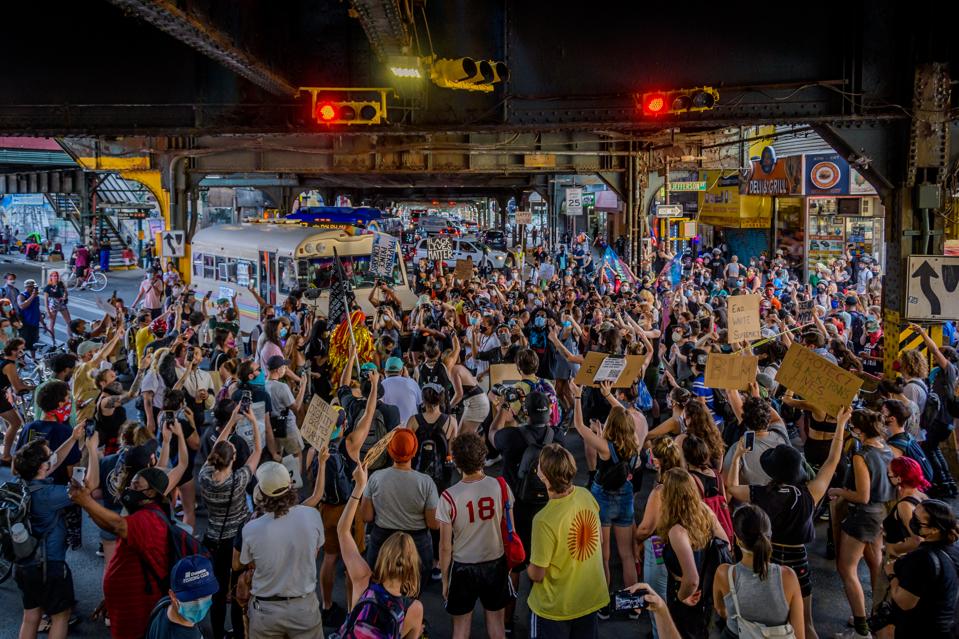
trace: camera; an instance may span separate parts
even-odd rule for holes
[[[491,387],[491,392],[496,395],[502,398],[505,402],[510,403],[521,401],[523,400],[523,395],[520,390],[511,385],[500,383],[501,384],[496,384]]]

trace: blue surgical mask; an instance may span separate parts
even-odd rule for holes
[[[287,337],[288,333],[288,329],[284,327],[280,329],[278,334],[281,339]]]
[[[480,318],[474,317],[470,317],[469,320],[469,324],[474,325],[475,325],[478,323],[479,319]]]
[[[189,622],[195,625],[201,622],[206,616],[212,605],[212,597],[208,596],[195,601],[185,602],[179,602],[178,607],[178,611],[181,616]]]
[[[4,305],[2,306],[3,312],[9,312],[12,310],[12,306],[10,305]]]
[[[14,333],[14,329],[10,326],[6,326],[5,328],[4,326],[4,334],[8,337],[13,337]]]
[[[537,328],[541,328],[545,326],[546,324],[546,318],[542,316],[537,316],[535,319],[534,323]]]
[[[262,370],[260,370],[257,375],[254,379],[250,381],[250,385],[260,386],[264,386],[266,381],[265,376]]]
[[[569,328],[573,325],[572,324],[571,322],[567,320],[562,323],[563,328]]]

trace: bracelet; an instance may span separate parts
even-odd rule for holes
[[[356,495],[351,495],[350,498],[352,499],[356,499],[357,501],[361,501],[361,498],[359,497],[354,496]]]
[[[582,397],[580,396],[575,396],[573,397],[574,401],[581,401]]]

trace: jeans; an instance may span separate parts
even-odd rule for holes
[[[651,586],[656,593],[665,601],[667,586],[667,572],[661,557],[663,545],[657,536],[652,536],[643,541],[643,581]],[[654,639],[658,639],[658,634],[654,617],[650,615]],[[659,546],[659,557],[657,558],[655,545]]]

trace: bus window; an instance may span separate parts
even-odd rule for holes
[[[216,257],[217,280],[232,283],[236,283],[237,275],[237,260],[233,258]]]
[[[275,261],[275,254],[264,252],[260,252],[259,259],[259,294],[267,303],[272,305],[276,304],[275,274],[273,265]]]
[[[373,287],[377,279],[386,279],[391,286],[399,286],[403,284],[402,272],[398,265],[394,268],[392,280],[375,275],[369,271],[370,261],[369,256],[340,257],[345,276],[351,281],[353,288],[369,288]],[[334,266],[332,258],[317,258],[309,260],[308,273],[308,285],[322,289],[329,288],[332,282]]]
[[[294,263],[292,259],[288,257],[280,257],[278,260],[278,274],[279,292],[282,294],[290,294],[297,286],[297,275]]]
[[[203,278],[210,280],[215,280],[216,276],[215,261],[214,256],[210,255],[203,255]]]
[[[193,269],[192,267],[193,276],[197,278],[202,278],[204,275],[204,258],[203,254],[199,253],[194,253],[193,256]]]

